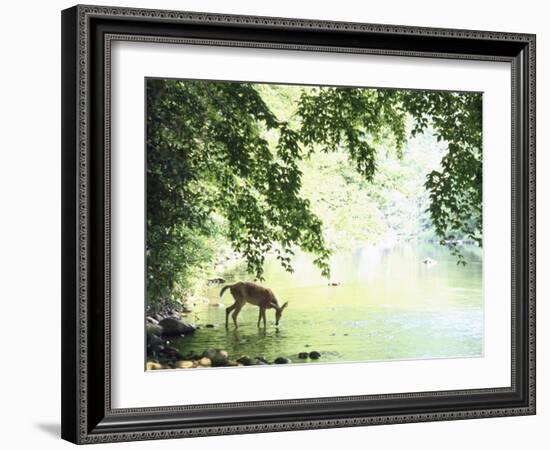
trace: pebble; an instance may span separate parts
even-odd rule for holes
[[[322,356],[321,355],[318,351],[313,351],[309,353],[309,358],[314,359],[318,359]]]
[[[163,329],[160,325],[152,323],[147,323],[146,328],[146,332],[147,336],[159,336],[163,333]]]
[[[274,361],[275,364],[287,364],[292,362],[289,358],[283,357],[277,357]]]
[[[300,352],[298,355],[299,358],[302,359],[307,359],[309,355],[308,354],[307,352]]]
[[[175,365],[176,368],[180,368],[184,369],[187,368],[193,368],[194,366],[194,361],[184,360],[182,361],[178,361]]]
[[[237,358],[237,363],[241,364],[245,366],[249,366],[254,365],[256,364],[256,360],[247,356],[243,356],[238,359]]]
[[[204,357],[199,360],[199,366],[204,367],[210,367],[212,366],[212,362],[210,358]]]
[[[227,351],[218,349],[209,349],[204,352],[202,356],[207,358],[211,360],[211,364],[216,367],[225,365],[228,359],[228,355]]]
[[[154,362],[147,362],[146,367],[147,370],[158,370],[163,368],[161,364]]]

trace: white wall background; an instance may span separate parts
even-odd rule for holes
[[[54,0],[47,2],[29,1],[11,2],[2,6],[0,90],[0,207],[0,248],[2,317],[0,327],[2,348],[0,372],[1,443],[3,448],[21,448],[36,445],[43,449],[67,448],[71,445],[59,439],[60,368],[60,10],[73,5],[71,1]],[[550,141],[546,124],[550,119],[550,95],[547,81],[550,76],[548,12],[544,2],[536,0],[487,2],[464,0],[460,2],[389,0],[373,2],[318,0],[314,1],[280,0],[265,2],[249,0],[135,0],[98,2],[102,4],[243,14],[249,14],[381,23],[537,33],[538,43],[538,198],[538,416],[463,421],[203,438],[198,439],[117,444],[119,448],[174,448],[191,445],[197,450],[215,447],[231,449],[315,447],[328,449],[344,445],[377,448],[437,449],[492,448],[543,448],[550,416],[550,391],[545,381],[548,377],[550,331],[545,327],[550,307],[545,301],[549,295],[548,274],[550,268],[544,252],[550,249],[548,236],[544,232],[549,226],[549,213],[543,193],[550,188],[550,181],[542,171],[549,166],[548,148]]]

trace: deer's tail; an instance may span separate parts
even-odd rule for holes
[[[223,287],[220,292],[220,297],[222,297],[224,293],[227,289],[232,287],[232,285],[227,285]]]

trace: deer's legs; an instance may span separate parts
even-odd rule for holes
[[[235,328],[238,328],[237,321],[237,317],[240,312],[240,311],[242,308],[242,304],[239,303],[238,305],[237,303],[233,306],[235,306],[235,309],[232,314],[232,318],[234,323]]]
[[[264,308],[262,308],[261,312],[263,320],[264,330],[266,327],[266,309]]]
[[[260,307],[259,308],[259,313],[257,326],[258,328],[260,327],[260,323],[263,316],[264,308]]]
[[[228,318],[230,313],[235,309],[236,305],[236,303],[235,303],[227,308],[226,309],[226,314],[225,327],[228,328]]]

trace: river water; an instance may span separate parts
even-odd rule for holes
[[[463,250],[467,262],[466,266],[458,266],[455,258],[443,247],[436,244],[399,245],[390,249],[378,247],[365,247],[346,254],[336,255],[332,261],[332,280],[339,286],[330,286],[319,274],[308,255],[298,254],[293,262],[294,274],[286,273],[275,260],[266,262],[264,285],[271,288],[281,304],[287,300],[289,304],[277,329],[274,324],[274,310],[267,310],[267,329],[257,329],[258,308],[247,304],[238,316],[239,328],[235,331],[231,323],[228,331],[224,328],[225,308],[233,303],[230,292],[219,298],[220,286],[210,286],[205,293],[209,304],[198,302],[188,319],[200,326],[195,334],[177,339],[173,343],[183,355],[202,352],[209,348],[226,349],[233,360],[244,355],[252,357],[262,356],[271,361],[279,356],[290,358],[293,363],[317,363],[438,358],[474,357],[483,355],[483,313],[481,248],[466,245]],[[297,359],[298,353],[314,351],[322,353],[318,361]],[[227,276],[227,283],[248,279],[244,273],[233,271]],[[422,263],[427,257],[436,262],[430,264]]]

